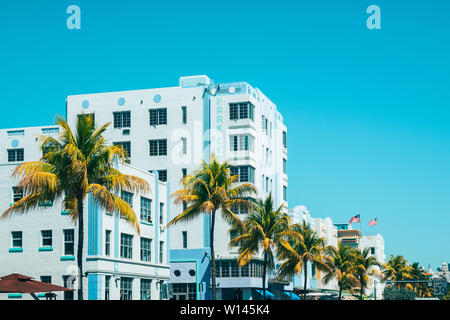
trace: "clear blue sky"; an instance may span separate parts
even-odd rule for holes
[[[307,1],[142,1],[77,1],[0,1],[0,101],[3,112],[0,122],[2,128],[52,124],[56,113],[65,114],[65,96],[72,94],[139,89],[177,85],[178,76],[206,74],[218,82],[246,81],[259,88],[279,106],[288,128],[289,159],[288,164],[290,205],[302,204],[307,206],[313,216],[331,216],[335,222],[348,222],[351,216],[362,211],[363,231],[380,232],[385,237],[387,254],[403,254],[410,260],[435,267],[445,260],[449,263],[450,217],[450,41],[450,2],[442,0],[428,1],[395,0]],[[81,6],[81,30],[68,30],[66,9],[71,3]],[[381,7],[381,30],[368,30],[366,8],[373,3]],[[378,216],[379,225],[371,229],[366,222]]]

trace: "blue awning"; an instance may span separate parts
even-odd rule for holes
[[[274,297],[274,293],[273,295],[270,291],[266,290],[265,293],[266,291],[266,296],[273,297]],[[263,290],[260,290],[256,289],[257,292],[263,296],[264,295]]]
[[[291,298],[291,300],[301,300],[301,298],[297,295],[292,292],[290,292],[284,291],[285,294]]]

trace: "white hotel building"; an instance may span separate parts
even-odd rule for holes
[[[178,86],[174,87],[116,92],[75,95],[67,97],[67,119],[72,127],[80,113],[95,114],[96,124],[112,123],[104,135],[110,143],[121,143],[129,153],[131,164],[145,171],[158,171],[160,180],[167,183],[168,195],[181,188],[181,177],[198,169],[203,160],[208,161],[211,154],[215,154],[221,161],[228,160],[237,167],[233,173],[238,173],[242,182],[250,182],[256,185],[262,198],[271,192],[276,206],[285,203],[286,208],[287,179],[286,168],[287,161],[286,128],[281,115],[276,106],[258,89],[245,82],[217,84],[205,76],[180,77]],[[192,222],[168,228],[171,271],[170,276],[172,299],[210,299],[209,240],[209,217],[204,215]],[[216,239],[218,299],[259,299],[258,291],[262,286],[262,261],[258,258],[242,269],[236,266],[237,248],[228,249],[230,239],[229,226],[219,217],[216,223]],[[167,202],[167,221],[181,213],[183,208]],[[292,287],[276,284],[269,280],[276,290],[288,290]],[[245,211],[240,214],[243,219]]]
[[[86,273],[83,279],[85,299],[97,300],[110,299],[163,299],[165,284],[170,278],[168,255],[168,232],[159,226],[166,223],[168,202],[167,183],[159,181],[156,175],[132,166],[116,163],[117,168],[123,173],[135,175],[146,180],[151,185],[151,192],[146,194],[134,194],[122,192],[121,196],[132,205],[136,214],[141,216],[140,235],[125,221],[116,214],[110,214],[100,209],[90,196],[86,197],[84,214],[85,228],[83,271]],[[16,273],[30,276],[37,280],[68,287],[73,283],[78,270],[75,258],[78,239],[78,229],[63,209],[60,201],[53,203],[43,203],[40,208],[22,215],[14,215],[0,221],[0,276]],[[41,155],[37,135],[57,135],[59,131],[58,126],[0,129],[0,212],[4,212],[10,205],[22,197],[23,193],[17,187],[18,181],[11,176],[16,166],[25,161],[36,161],[40,159]],[[33,299],[27,294],[0,294],[0,299]],[[76,292],[57,292],[57,299],[77,299]]]

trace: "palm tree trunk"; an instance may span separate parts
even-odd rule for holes
[[[83,300],[83,263],[82,265],[83,259],[83,255],[84,233],[84,227],[83,206],[83,202],[82,198],[79,198],[77,202],[78,204],[78,242],[77,259],[77,263],[79,272],[78,279],[78,300]]]
[[[361,276],[360,281],[360,300],[363,300],[363,293],[364,289],[363,280]]]
[[[266,300],[266,278],[267,260],[267,254],[264,250],[264,254],[263,271],[263,276],[262,280],[263,284],[263,300]]]
[[[212,300],[216,300],[216,268],[215,259],[214,240],[214,236],[215,216],[215,209],[211,214],[211,223],[210,240],[211,260],[211,276],[212,296]]]
[[[306,300],[306,296],[307,282],[307,263],[305,263],[304,270],[304,295],[303,293],[304,297],[304,300]]]
[[[341,300],[342,296],[342,284],[339,284],[339,300]]]

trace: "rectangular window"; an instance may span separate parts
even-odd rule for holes
[[[113,112],[113,122],[114,128],[130,128],[131,126],[131,112],[129,111],[124,111],[120,112]]]
[[[182,237],[183,245],[183,249],[187,249],[187,231],[182,231]]]
[[[164,203],[160,203],[160,213],[159,218],[160,216],[160,222],[159,220],[160,225],[163,225],[164,211]]]
[[[242,267],[241,268],[241,277],[249,277],[249,271],[250,263],[248,263]]]
[[[285,186],[283,186],[283,200],[286,201],[287,201],[287,187]]]
[[[249,102],[245,102],[241,103],[230,103],[229,107],[230,115],[230,120],[246,119],[250,119],[253,120],[254,105]]]
[[[132,259],[132,245],[133,237],[134,236],[122,233],[121,234],[121,238],[120,257],[123,258],[128,259]]]
[[[164,242],[162,241],[160,241],[159,252],[159,263],[162,264],[164,263]]]
[[[230,104],[229,111],[230,120],[238,120],[238,108],[237,104]]]
[[[238,265],[237,266],[237,261],[230,261],[231,267],[230,265],[231,269],[231,277],[239,277],[240,273],[238,272],[240,271]]]
[[[106,256],[110,256],[111,252],[111,230],[106,230],[105,237],[105,254]]]
[[[159,181],[166,182],[167,180],[167,170],[158,170]]]
[[[150,156],[163,156],[167,155],[167,139],[159,139],[157,140],[149,140],[149,152]]]
[[[187,139],[186,137],[182,137],[182,154],[185,155],[187,154]]]
[[[283,138],[282,136],[283,142],[282,140],[283,144],[283,145],[286,149],[287,147],[287,134],[284,130],[283,133]]]
[[[20,149],[9,149],[7,150],[8,154],[8,162],[17,162],[24,161],[24,149],[22,148]]]
[[[125,151],[126,154],[128,158],[131,158],[131,142],[129,141],[125,141],[127,142],[113,142],[113,145],[118,145],[122,146]]]
[[[70,255],[70,256],[74,255],[74,229],[65,229],[67,230],[63,230],[64,244],[64,255]]]
[[[125,201],[132,207],[133,207],[133,193],[128,192],[124,191],[121,191],[121,198]]]
[[[110,286],[111,276],[105,276],[105,300],[110,300]]]
[[[251,135],[234,135],[230,136],[230,150],[233,151],[253,151],[254,149],[254,137]]]
[[[283,173],[285,173],[286,175],[287,171],[287,160],[285,159],[283,159]]]
[[[141,300],[151,300],[151,280],[149,279],[141,279],[140,282],[140,290]]]
[[[183,178],[186,177],[187,173],[187,168],[182,168],[182,174]]]
[[[132,285],[133,279],[131,278],[121,277],[120,280],[120,300],[132,300]]]
[[[40,279],[40,281],[46,283],[51,284],[51,276],[41,276]]]
[[[165,108],[160,108],[158,109],[150,109],[149,112],[149,122],[150,126],[165,125],[167,124],[167,109]]]
[[[12,233],[11,231],[12,243],[12,248],[22,248],[22,231],[13,231]]]
[[[150,239],[141,237],[141,250],[140,254],[141,256],[141,261],[145,261],[150,262],[151,260],[151,248],[152,240]]]
[[[183,124],[187,124],[187,108],[186,106],[182,106],[182,122]]]
[[[221,277],[230,277],[230,262],[228,261],[222,261],[221,266]]]
[[[63,285],[66,289],[67,288],[73,289],[74,287],[75,276],[74,278],[73,276],[70,282],[69,280],[71,276],[65,275],[67,276],[63,276]],[[74,291],[64,291],[64,300],[74,300]]]
[[[152,200],[144,197],[141,197],[140,214],[140,218],[142,221],[151,222],[152,222],[151,212],[151,208]]]
[[[265,130],[267,136],[268,134],[268,120],[266,117],[265,122]]]
[[[230,168],[230,173],[232,176],[237,174],[238,176],[239,174],[239,182],[249,182],[254,183],[254,173],[255,169],[251,166],[236,166]]]
[[[265,117],[266,116],[262,115],[262,131],[265,131]]]
[[[51,247],[52,245],[52,230],[42,230],[41,233],[42,243],[42,247]]]
[[[16,202],[23,198],[23,188],[18,187],[14,187],[12,188],[13,190],[13,202]]]
[[[371,247],[370,250],[372,255],[376,254],[375,253],[375,247]]]

